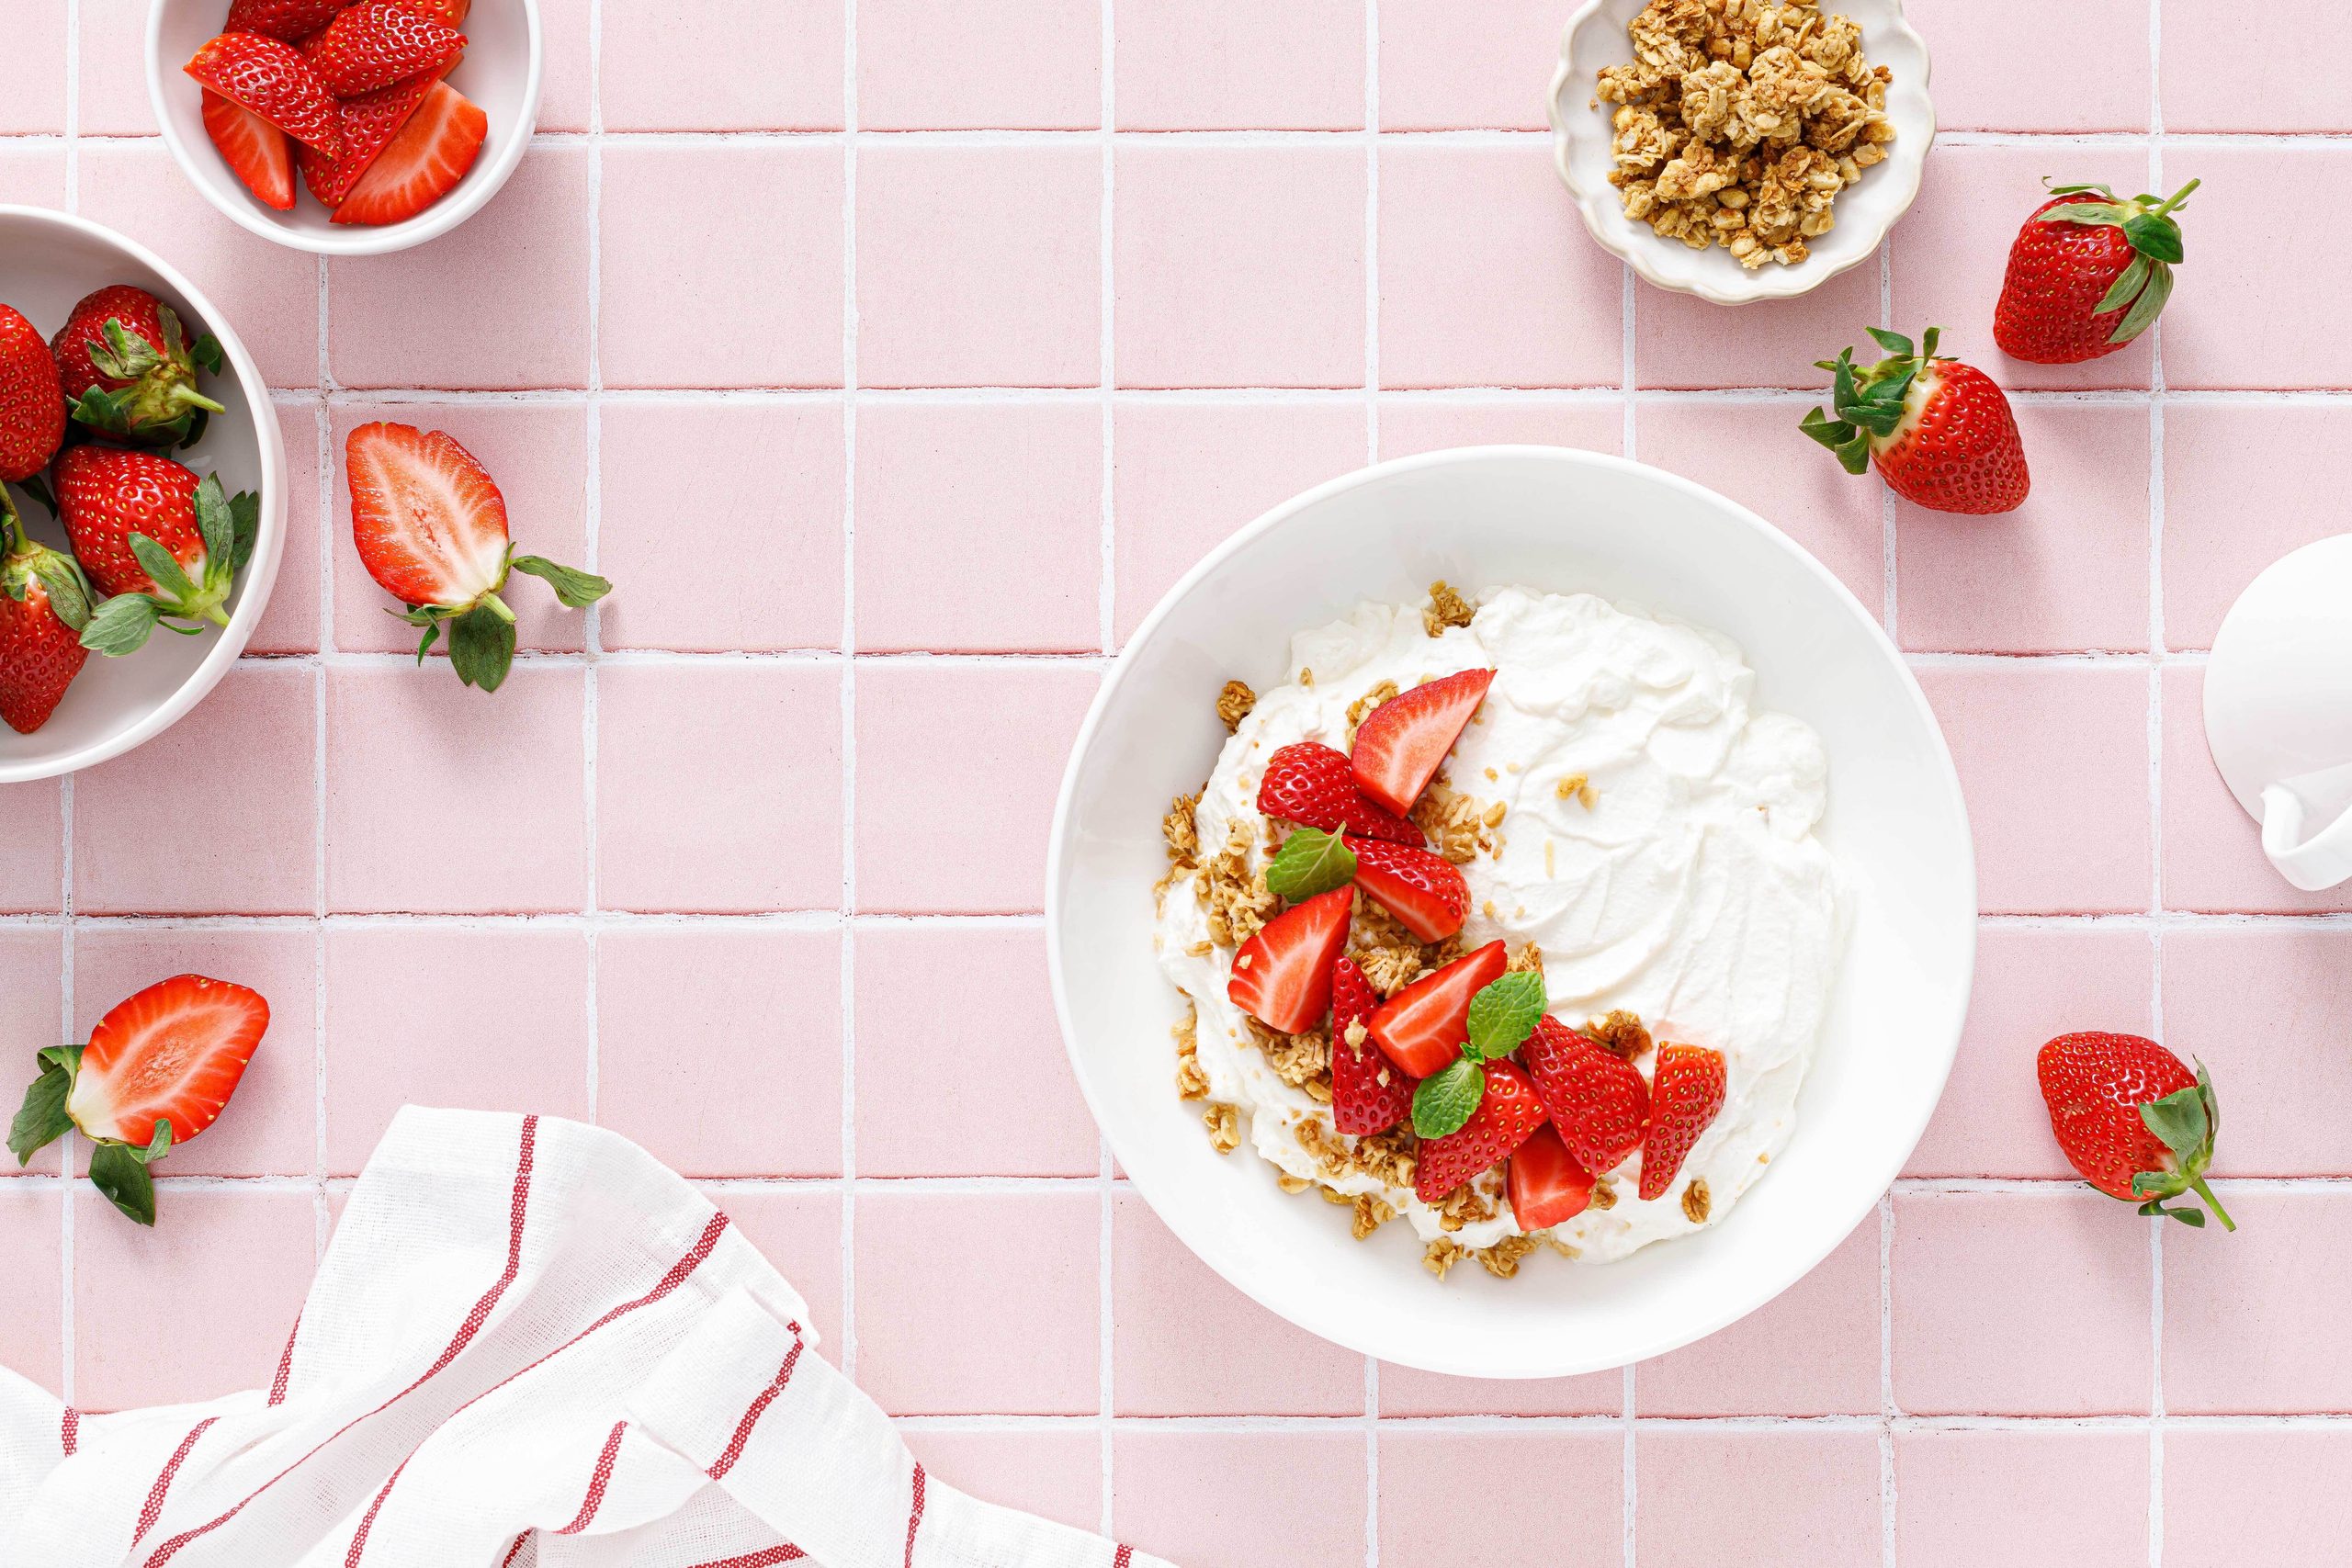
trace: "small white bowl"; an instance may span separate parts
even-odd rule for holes
[[[1267,513],[1212,553],[1164,597],[1115,664],[1080,733],[1057,807],[1047,869],[1047,942],[1056,1003],[1077,1077],[1122,1168],[1164,1222],[1214,1269],[1275,1314],[1351,1349],[1442,1373],[1521,1379],[1595,1371],[1660,1354],[1734,1322],[1797,1280],[1866,1218],[1908,1157],[1940,1094],[1960,1037],[1973,971],[1976,909],[1973,850],[1957,777],[1936,721],[1905,662],[1865,608],[1819,563],[1756,515],[1701,486],[1636,462],[1557,448],[1494,446],[1430,454],[1381,465],[1326,484]],[[1830,757],[1829,807],[1820,829],[1849,896],[1851,935],[1790,1146],[1719,1225],[1608,1265],[1582,1265],[1539,1252],[1508,1282],[1466,1268],[1441,1284],[1420,1266],[1420,1245],[1400,1223],[1359,1244],[1339,1209],[1280,1191],[1273,1168],[1247,1150],[1220,1157],[1174,1082],[1180,997],[1157,967],[1151,887],[1166,867],[1159,824],[1171,795],[1199,788],[1227,738],[1212,704],[1227,678],[1279,685],[1292,632],[1329,623],[1364,599],[1412,603],[1434,581],[1597,592],[1718,629],[1741,644],[1757,673],[1757,701],[1814,725]]]
[[[201,122],[201,88],[183,69],[201,45],[221,30],[229,0],[153,0],[147,32],[147,75],[151,100],[165,142],[181,169],[212,205],[247,231],[290,248],[328,255],[374,255],[407,249],[449,232],[486,205],[514,171],[534,132],[542,86],[543,61],[538,0],[476,0],[463,29],[469,40],[464,59],[447,80],[484,110],[489,123],[487,141],[467,176],[442,200],[407,221],[385,226],[334,225],[329,211],[298,183],[296,209],[283,214],[257,201],[219,154]]]
[[[22,311],[45,336],[54,335],[78,299],[105,284],[130,283],[149,290],[176,311],[192,339],[209,331],[225,355],[222,374],[201,373],[200,386],[226,410],[213,416],[196,447],[168,454],[201,473],[217,473],[229,494],[254,490],[262,498],[255,549],[231,593],[229,626],[187,637],[159,629],[142,650],[118,659],[91,655],[46,726],[28,736],[0,725],[0,784],[65,774],[119,755],[162,732],[195,706],[233,664],[263,615],[286,543],[287,460],[268,392],[249,353],[224,317],[183,276],[142,246],[95,222],[46,209],[0,205],[0,300]],[[17,509],[30,535],[55,547],[66,547],[62,530],[37,502],[18,490]]]
[[[1746,269],[1720,245],[1700,252],[1655,233],[1647,223],[1626,217],[1618,189],[1610,185],[1612,105],[1592,106],[1598,72],[1634,58],[1626,28],[1647,0],[1589,0],[1566,25],[1548,102],[1556,168],[1595,239],[1652,285],[1725,305],[1792,298],[1874,256],[1881,242],[1916,198],[1937,124],[1928,91],[1930,63],[1925,41],[1905,17],[1902,0],[1820,0],[1823,11],[1848,16],[1861,28],[1867,59],[1892,71],[1885,112],[1898,132],[1885,160],[1839,194],[1835,206],[1836,227],[1808,243],[1810,255],[1801,264]]]

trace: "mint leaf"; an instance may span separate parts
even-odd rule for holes
[[[511,563],[512,570],[540,578],[552,587],[560,604],[570,608],[582,608],[609,593],[613,585],[607,579],[534,556],[514,557]]]
[[[1303,827],[1291,833],[1266,870],[1268,888],[1281,897],[1295,902],[1344,886],[1355,876],[1357,859],[1340,835]]]
[[[155,1200],[153,1181],[145,1166],[127,1145],[108,1142],[94,1148],[88,1172],[93,1184],[123,1213],[141,1225],[153,1226],[155,1215]]]
[[[1464,1056],[1422,1081],[1414,1092],[1412,1117],[1415,1133],[1422,1138],[1442,1137],[1457,1131],[1470,1120],[1484,1097],[1485,1077],[1483,1066]]]
[[[64,1107],[73,1083],[73,1073],[58,1063],[43,1060],[39,1076],[29,1084],[21,1106],[11,1123],[6,1145],[23,1167],[35,1153],[74,1127]]]
[[[1507,1055],[1529,1037],[1544,1014],[1546,998],[1543,976],[1532,970],[1506,973],[1474,995],[1468,1010],[1469,1054],[1483,1060]]]

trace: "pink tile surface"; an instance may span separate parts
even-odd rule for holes
[[[2095,0],[2057,9],[2031,0],[1918,0],[1905,11],[1926,39],[1933,60],[1939,128],[1967,130],[2078,131],[2143,131],[2148,126],[2151,73],[2148,6],[2142,0]],[[2183,45],[2167,25],[2164,49],[2168,61]],[[2172,117],[2167,94],[2167,129],[2183,129]],[[2020,50],[2017,40],[2030,35],[2035,47]]]
[[[691,0],[673,6],[620,6],[603,18],[602,47],[606,60],[661,62],[662,70],[612,70],[600,82],[605,128],[621,131],[704,131],[839,129],[843,122],[843,9],[824,0],[775,0],[750,8],[712,0]]]
[[[2167,312],[2163,330],[2166,384],[2184,389],[2342,388],[2352,383],[2352,349],[2329,333],[2322,306],[2301,283],[2352,243],[2352,218],[2333,205],[2317,208],[2310,222],[2282,229],[2275,243],[2240,254],[2212,242],[2261,220],[2262,191],[2266,188],[2325,188],[2352,172],[2352,148],[2340,141],[2314,141],[2272,145],[2189,144],[2167,151],[2163,168],[2167,192],[2195,178],[2204,182],[2183,214],[2207,245],[2195,255],[2206,265],[2194,281],[2196,310]]]
[[[1541,130],[1546,122],[1542,83],[1527,64],[1555,55],[1566,13],[1552,0],[1479,0],[1473,6],[1455,0],[1384,0],[1379,9],[1380,120],[1384,130],[1475,129]]]
[[[2309,1111],[2352,1089],[2352,1064],[2342,1052],[2312,1048],[2312,1043],[2346,1038],[2352,1022],[2352,931],[2292,923],[2179,931],[2165,937],[2164,972],[2165,1009],[2168,1038],[2177,1052],[2201,1056],[2228,1089],[2227,1142],[2220,1146],[2218,1170],[2232,1176],[2352,1175],[2352,1132]]]
[[[65,836],[68,829],[59,782],[53,779],[0,785],[0,808],[8,812],[10,820],[25,825],[22,831],[0,836],[0,913],[54,912],[62,908]],[[57,832],[40,831],[38,825],[57,824]]]
[[[1380,1408],[1383,1417],[1475,1416],[1588,1416],[1621,1414],[1623,1407],[1623,1375],[1618,1371],[1555,1379],[1512,1380],[1507,1382],[1447,1376],[1382,1362],[1378,1367]]]
[[[1115,71],[1117,121],[1122,130],[1173,130],[1238,129],[1343,130],[1362,127],[1365,102],[1365,0],[1301,0],[1276,7],[1238,0],[1163,0],[1118,17]]]
[[[2336,15],[2319,0],[2283,0],[2268,12],[2265,30],[2232,26],[2232,17],[2195,0],[2158,0],[2164,41],[2161,79],[2166,129],[2171,131],[2322,131],[2352,130],[2352,105],[2327,85],[2324,73],[2278,69],[2277,51],[2265,41],[2270,27],[2291,37],[2332,24]]]
[[[1908,1430],[1895,1437],[1896,1560],[1907,1568],[1969,1568],[2004,1559],[2014,1547],[2019,1520],[2031,1520],[2037,1551],[2080,1568],[2143,1568],[2148,1560],[2150,1442],[2143,1432],[2052,1427],[2043,1429]]]
[[[1147,1427],[1123,1426],[1114,1437],[1113,1532],[1118,1539],[1188,1568],[1259,1568],[1262,1563],[1355,1562],[1365,1551],[1365,1444],[1357,1431],[1283,1430],[1222,1432]]]
[[[10,13],[12,74],[21,85],[21,91],[11,91],[6,103],[0,105],[0,133],[61,134],[67,129],[67,11],[61,7],[35,5],[13,7]]]
[[[1870,1432],[1792,1426],[1747,1429],[1648,1427],[1634,1441],[1637,1481],[1636,1530],[1642,1554],[1668,1562],[1737,1562],[1752,1568],[1864,1568],[1882,1560],[1878,1438]]]
[[[1379,457],[1385,459],[1462,446],[1495,444],[1524,444],[1568,446],[1616,455],[1622,454],[1624,427],[1623,404],[1616,399],[1573,402],[1507,396],[1462,401],[1432,395],[1388,394],[1379,400]]]
[[[1465,1529],[1464,1498],[1478,1495],[1505,1477],[1532,1517],[1544,1561],[1567,1563],[1618,1562],[1623,1541],[1623,1440],[1607,1430],[1532,1430],[1524,1433],[1486,1434],[1398,1427],[1384,1429],[1378,1441],[1382,1475],[1379,1549],[1383,1562],[1444,1562],[1461,1568],[1517,1568],[1529,1561],[1530,1536],[1507,1528]]]
[[[2224,912],[2307,913],[2352,911],[2352,884],[2315,893],[2295,890],[2276,874],[2260,850],[2258,828],[2238,805],[2212,762],[2203,727],[2203,670],[2177,664],[2162,672],[2164,887],[2166,905],[2172,908]]]
[[[46,143],[13,145],[0,140],[0,198],[14,204],[62,207],[65,200],[65,157],[62,146]]]
[[[1881,1223],[1873,1214],[1808,1275],[1773,1302],[1713,1337],[1635,1367],[1634,1404],[1638,1415],[1687,1416],[1760,1414],[1807,1416],[1876,1414],[1880,1407]],[[1786,1354],[1788,1346],[1803,1344],[1804,1355]]]
[[[0,1247],[10,1259],[15,1277],[29,1284],[61,1275],[63,1245],[62,1198],[55,1186],[20,1181],[0,1184]],[[62,1296],[55,1290],[20,1289],[13,1309],[0,1319],[0,1362],[53,1393],[62,1393],[65,1386],[62,1359]]]
[[[1084,129],[1101,125],[1102,9],[1093,0],[984,0],[945,10],[913,0],[866,0],[856,8],[858,100],[861,125],[884,130]]]
[[[129,136],[158,134],[143,72],[122,70],[122,62],[143,60],[148,7],[134,0],[88,0],[79,5],[77,126],[84,135]]]
[[[983,1501],[1018,1509],[1091,1532],[1101,1529],[1103,1513],[1101,1438],[1094,1431],[1036,1428],[1001,1430],[933,1427],[908,1434],[910,1447],[932,1476]]]
[[[2340,1412],[2352,1408],[2352,1348],[2334,1328],[2339,1304],[2352,1286],[2352,1193],[2333,1188],[2321,1190],[2223,1191],[2222,1200],[2241,1228],[2232,1234],[2210,1224],[2202,1234],[2168,1235],[2165,1240],[2165,1393],[2166,1410],[2190,1414]]]
[[[2331,1481],[2352,1470],[2352,1433],[2340,1428],[2218,1428],[2186,1429],[2166,1435],[2166,1470],[2198,1477],[2201,1483],[2166,1496],[2163,1540],[2166,1561],[2325,1562],[2352,1532],[2352,1494]]]
[[[843,1202],[837,1186],[772,1181],[705,1189],[705,1196],[728,1214],[734,1228],[792,1284],[810,1307],[811,1325],[820,1337],[819,1352],[838,1365],[844,1337],[842,1252]]]
[[[1718,309],[1692,297],[1647,288],[1636,289],[1634,299],[1634,368],[1638,386],[1680,389],[1756,386],[1804,388],[1820,397],[1827,380],[1815,363],[1850,345],[1865,363],[1876,355],[1865,329],[1880,322],[1881,267],[1864,262],[1793,300],[1759,302],[1742,308],[1740,321],[1757,328],[1726,333]],[[1813,456],[1842,475],[1831,455],[1807,442]]]
[[[255,653],[313,653],[321,649],[321,554],[331,547],[323,532],[319,503],[321,450],[326,424],[323,403],[315,398],[277,399],[274,407],[287,456],[287,537],[278,573],[266,607],[247,647]]]
[[[2264,569],[2290,551],[2342,530],[2343,518],[2308,466],[2313,454],[2340,450],[2352,439],[2352,412],[2338,404],[2219,404],[2175,401],[2165,409],[2164,554],[2165,642],[2175,649],[2209,649],[2230,606]]]
[[[539,0],[544,58],[542,96],[537,129],[545,131],[582,131],[590,128],[592,101],[596,95],[591,38],[594,0]]]

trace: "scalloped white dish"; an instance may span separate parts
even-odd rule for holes
[[[1629,62],[1634,56],[1626,28],[1648,0],[1589,0],[1565,28],[1548,102],[1556,169],[1594,239],[1656,287],[1729,305],[1797,297],[1875,255],[1881,242],[1916,198],[1937,126],[1929,88],[1930,62],[1925,41],[1906,19],[1901,0],[1822,0],[1822,10],[1849,17],[1860,27],[1869,61],[1891,69],[1885,112],[1898,132],[1885,161],[1838,196],[1835,229],[1808,243],[1812,254],[1801,264],[1746,269],[1720,245],[1696,252],[1624,214],[1619,191],[1607,181],[1612,168],[1611,106],[1592,103],[1597,73],[1604,67]]]

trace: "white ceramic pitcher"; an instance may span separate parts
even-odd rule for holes
[[[2315,892],[2352,878],[2352,534],[2346,533],[2295,550],[2261,573],[2233,607],[2215,639],[2204,687],[2205,722],[2213,761],[2238,802],[2261,823],[2263,850],[2279,873],[2297,888]]]

